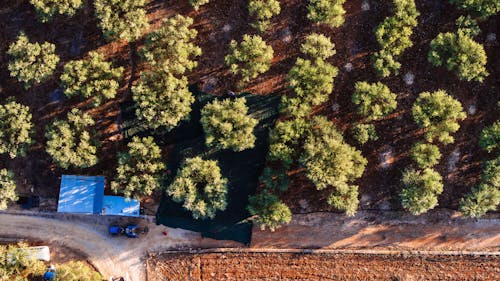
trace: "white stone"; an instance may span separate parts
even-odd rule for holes
[[[300,199],[298,203],[299,203],[300,206],[303,211],[309,211],[310,208],[308,203],[306,199]]]
[[[486,39],[486,41],[491,42],[495,42],[497,38],[496,33],[488,33]]]
[[[394,161],[393,152],[393,148],[390,146],[388,146],[385,150],[380,153],[379,152],[379,157],[380,165],[379,163],[380,168],[385,169],[389,168],[393,163]]]
[[[447,166],[448,172],[451,172],[455,170],[456,168],[456,164],[459,160],[460,155],[460,151],[459,148],[455,148],[449,156]]]
[[[344,69],[348,72],[351,72],[353,70],[353,66],[352,63],[347,63],[344,65]]]
[[[364,11],[369,11],[370,9],[370,5],[368,1],[363,1],[361,5],[361,10]]]
[[[475,105],[473,104],[472,104],[468,106],[468,114],[472,116],[476,114],[475,113],[477,112],[477,109]]]
[[[228,24],[226,24],[223,26],[223,30],[222,28],[223,32],[224,32],[226,33],[232,30],[232,26]]]
[[[283,30],[281,35],[280,37],[281,41],[285,43],[289,43],[291,42],[293,38],[292,37],[292,33],[288,26],[287,28],[286,28]]]
[[[334,112],[336,112],[340,109],[340,105],[338,103],[334,103],[331,108],[332,108],[333,113]]]
[[[414,83],[415,75],[411,72],[406,73],[403,77],[403,81],[404,81],[406,85],[412,85]]]

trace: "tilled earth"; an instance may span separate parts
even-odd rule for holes
[[[153,281],[176,280],[204,281],[213,280],[356,280],[497,280],[500,276],[500,257],[449,256],[441,255],[424,256],[414,255],[407,255],[327,254],[258,253],[210,253],[208,254],[163,254],[159,256],[151,256],[148,260],[148,280]]]

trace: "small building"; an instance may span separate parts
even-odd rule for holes
[[[140,217],[140,202],[137,200],[129,199],[119,196],[104,196],[105,176],[90,176],[68,175],[63,175],[61,181],[58,208],[58,212],[65,213],[90,214],[109,215],[136,217]]]

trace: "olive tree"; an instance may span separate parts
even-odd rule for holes
[[[8,154],[12,158],[19,156],[25,156],[29,146],[33,142],[31,137],[33,129],[32,116],[28,107],[11,100],[5,104],[0,106],[0,154]]]
[[[412,147],[411,152],[412,159],[416,162],[417,166],[422,169],[426,168],[430,168],[438,164],[441,158],[441,154],[437,145],[424,143],[417,143]]]
[[[323,23],[328,25],[333,28],[341,26],[345,20],[344,16],[346,12],[343,7],[345,0],[310,0],[306,10],[308,10],[307,17],[310,20],[316,23]]]
[[[197,10],[203,5],[207,4],[211,0],[189,0],[189,2],[194,9]]]
[[[96,52],[89,52],[89,59],[77,60],[71,61],[65,64],[63,73],[60,78],[66,96],[71,97],[78,95],[80,95],[84,98],[93,98],[93,105],[100,105],[104,100],[115,98],[124,71],[123,67],[113,68],[111,63],[106,61],[103,54]]]
[[[115,40],[124,39],[130,42],[134,41],[140,38],[145,30],[149,28],[149,24],[147,18],[145,7],[147,0],[95,0],[94,3],[96,16],[99,20],[98,24],[102,31],[104,36],[108,41]]]
[[[249,204],[247,208],[254,222],[259,226],[262,231],[268,228],[273,231],[290,222],[292,218],[292,213],[288,206],[281,201],[277,196],[265,190],[257,194],[249,197]]]
[[[139,199],[143,196],[149,196],[155,191],[160,189],[163,176],[162,172],[166,169],[161,158],[161,150],[152,137],[145,137],[141,138],[134,136],[128,145],[128,152],[118,154],[118,166],[114,180],[111,183],[111,189],[116,193],[123,193],[126,198],[130,198]]]
[[[58,280],[71,281],[102,281],[103,279],[101,275],[91,267],[85,263],[81,261],[70,261],[56,266],[56,271]]]
[[[438,34],[436,38],[431,41],[430,46],[430,50],[428,56],[428,61],[435,66],[440,66],[444,65],[448,70],[453,70],[460,80],[471,81],[477,81],[482,82],[489,74],[486,69],[487,56],[483,46],[469,37],[467,33],[461,32],[453,33],[452,32]]]
[[[470,11],[484,18],[495,15],[500,12],[500,2],[497,0],[448,0],[453,4],[457,6],[462,9]]]
[[[92,137],[93,132],[89,128],[96,123],[88,113],[83,112],[76,108],[67,114],[67,120],[57,120],[48,126],[45,134],[47,141],[46,151],[60,167],[66,169],[70,167],[85,168],[93,166],[98,162],[96,142]]]
[[[496,150],[499,150],[500,144],[500,120],[497,120],[490,126],[484,128],[481,132],[479,142],[479,146],[483,149],[490,153]]]
[[[425,137],[428,142],[431,142],[437,140],[445,144],[449,144],[454,142],[454,138],[449,134],[456,132],[460,126],[458,122],[465,119],[466,115],[460,102],[447,94],[445,90],[439,90],[431,93],[427,92],[421,93],[413,105],[412,110],[413,116],[415,121],[419,127],[425,129]]]
[[[351,204],[351,202],[345,202],[339,203],[338,198],[353,200],[358,200],[351,195],[357,193],[357,186],[349,184],[351,182],[361,177],[367,164],[367,160],[362,156],[360,152],[345,142],[341,133],[335,128],[334,124],[329,121],[323,116],[318,116],[313,119],[312,129],[303,146],[303,152],[300,157],[299,161],[306,169],[306,177],[311,180],[317,189],[320,190],[330,187],[334,187],[333,199],[329,202],[334,202],[336,207],[345,212],[349,215],[353,215],[356,211],[357,204]]]
[[[37,280],[45,271],[46,267],[43,261],[37,260],[34,256],[29,254],[28,245],[24,243],[20,243],[16,245],[0,245],[0,277],[2,280],[17,281]]]
[[[248,115],[248,109],[245,98],[238,98],[234,100],[228,99],[220,100],[215,100],[205,105],[201,111],[201,121],[205,134],[206,145],[221,149],[231,149],[238,152],[254,147],[256,138],[253,133],[254,129],[258,122],[257,120]]]
[[[30,3],[34,6],[39,18],[41,22],[47,22],[51,20],[56,14],[63,15],[73,16],[79,8],[83,6],[83,0],[30,0]]]
[[[253,23],[251,25],[260,32],[265,32],[269,27],[270,23],[270,19],[274,16],[279,14],[281,10],[280,6],[280,2],[276,0],[250,0],[248,6],[249,14],[257,20]]]
[[[18,196],[16,192],[16,183],[14,178],[14,174],[12,172],[5,169],[0,169],[0,210],[4,210],[8,208],[7,207],[9,201],[14,202],[18,200]]]
[[[409,169],[404,172],[402,179],[403,189],[401,193],[401,202],[404,209],[415,215],[419,215],[428,211],[438,205],[438,197],[443,191],[442,177],[439,173],[429,168],[422,170]]]
[[[226,178],[222,177],[217,161],[213,160],[205,160],[200,157],[187,158],[184,163],[179,169],[171,185],[167,186],[167,193],[175,202],[182,203],[184,208],[192,213],[193,219],[212,219],[216,216],[216,212],[225,210],[227,206],[227,194],[228,190]]]
[[[397,100],[396,102],[397,95],[391,92],[389,88],[384,84],[380,82],[373,83],[363,82],[365,81],[355,83],[355,91],[352,97],[352,102],[358,106],[357,112],[369,121],[374,120],[379,120],[391,113],[396,109],[397,105]]]
[[[297,118],[284,121],[278,121],[275,127],[271,129],[269,135],[270,143],[268,159],[272,161],[281,161],[285,167],[290,166],[299,155],[300,151],[299,149],[302,141],[309,133],[310,129],[310,123],[304,119],[300,118]]]
[[[137,118],[147,123],[148,126],[154,129],[164,125],[168,131],[172,129],[182,120],[188,119],[191,111],[191,106],[195,99],[188,88],[188,82],[186,77],[178,78],[172,74],[159,71],[146,71],[141,74],[141,78],[138,84],[132,87],[132,97],[137,106],[136,113]]]
[[[16,41],[10,44],[7,53],[11,58],[8,64],[8,68],[11,77],[15,77],[18,81],[23,83],[25,89],[29,89],[33,85],[47,81],[51,77],[55,70],[60,59],[55,53],[56,48],[54,44],[46,42],[41,43],[30,43],[28,38],[22,31],[18,36]]]
[[[234,39],[230,42],[228,54],[225,57],[225,62],[228,67],[230,72],[236,75],[240,75],[241,79],[240,83],[246,83],[255,78],[260,74],[264,73],[269,70],[274,52],[271,46],[267,45],[265,41],[258,35],[249,35],[245,34],[242,41],[238,44]]]
[[[300,49],[302,53],[311,56],[312,58],[325,60],[336,54],[335,44],[331,42],[330,38],[325,36],[326,35],[316,33],[312,33],[307,36],[302,44]]]
[[[145,45],[141,52],[142,55],[150,65],[157,67],[163,71],[175,74],[182,74],[195,68],[198,63],[193,59],[201,55],[201,49],[191,41],[196,39],[197,33],[196,29],[190,27],[193,23],[193,19],[189,17],[185,17],[181,15],[177,15],[164,20],[160,28],[150,33],[146,36]]]
[[[372,124],[367,124],[360,123],[356,124],[352,127],[351,132],[353,137],[359,144],[363,145],[369,141],[375,141],[379,138],[378,137],[375,126]]]

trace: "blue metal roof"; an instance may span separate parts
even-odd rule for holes
[[[58,212],[93,214],[100,214],[102,211],[105,181],[105,176],[87,176],[67,175],[63,175],[61,181],[58,208]]]
[[[132,199],[128,200],[123,197],[119,196],[104,196],[102,212],[103,215],[117,215],[121,216],[140,217],[140,201]]]

